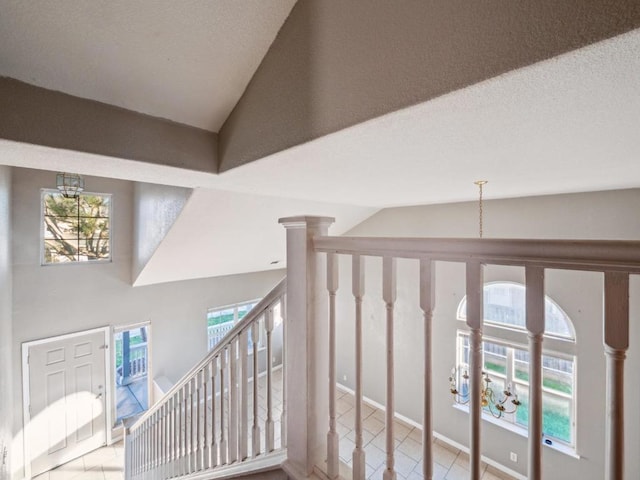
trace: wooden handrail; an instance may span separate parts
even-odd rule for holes
[[[525,239],[417,238],[357,237],[338,237],[320,236],[313,239],[314,249],[318,252],[401,258],[427,258],[434,260],[462,262],[473,261],[498,265],[538,266],[548,268],[595,271],[624,271],[630,273],[640,273],[640,241],[587,240]]]

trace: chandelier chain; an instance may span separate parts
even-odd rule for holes
[[[479,210],[479,238],[483,238],[483,186],[488,182],[485,180],[479,180],[474,182],[479,188],[479,200],[478,204]]]

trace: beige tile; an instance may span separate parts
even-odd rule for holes
[[[383,450],[380,449],[371,443],[364,447],[365,453],[365,463],[376,469],[385,462],[386,456]]]
[[[367,445],[368,443],[372,441],[375,437],[372,433],[367,430],[363,429],[362,433],[363,439],[363,446]],[[349,439],[355,443],[355,439],[356,435],[355,430],[351,430],[345,437]]]
[[[336,405],[336,410],[338,415],[342,415],[348,411],[349,410],[353,408],[353,405],[345,400],[344,398],[341,398],[337,400]]]
[[[412,472],[417,465],[417,461],[408,456],[401,452],[397,451],[394,454],[394,464],[396,472],[406,477]]]
[[[445,476],[445,480],[469,480],[469,471],[466,470],[459,466],[454,464],[449,470]]]
[[[355,447],[355,443],[349,439],[345,437],[340,439],[339,444],[339,456],[344,462],[348,462],[352,458],[352,454]]]
[[[376,437],[370,442],[380,449],[384,451],[386,450],[386,430],[381,430]],[[396,439],[394,439],[394,450],[399,446],[400,442]]]
[[[448,469],[453,465],[457,457],[457,454],[446,448],[437,443],[434,443],[433,448],[433,453],[434,461],[439,464]]]
[[[381,422],[372,415],[363,421],[363,428],[375,435],[379,434],[384,428],[384,423]]]
[[[422,449],[422,443],[417,442],[408,437],[405,440],[401,442],[397,448],[397,450],[408,456],[416,461],[418,461],[422,458],[423,454]]]
[[[394,422],[394,437],[401,441],[405,439],[414,427],[406,424],[405,422],[396,419]]]
[[[469,461],[469,455],[466,453],[461,451],[456,458],[456,459],[454,463],[467,470],[468,471],[470,470]],[[482,471],[483,473],[487,466],[487,464],[483,462],[481,462],[481,473]]]
[[[338,421],[352,429],[354,427],[355,423],[355,410],[352,408],[346,412],[338,417]]]

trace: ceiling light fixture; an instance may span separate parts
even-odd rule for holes
[[[492,381],[487,372],[482,371],[482,378],[483,382],[481,394],[481,404],[483,408],[487,408],[490,413],[496,418],[500,418],[505,414],[514,414],[521,404],[516,393],[515,394],[510,383],[507,384],[501,398],[496,398],[495,394],[491,386]],[[455,402],[462,405],[468,404],[470,400],[469,383],[469,375],[466,369],[462,370],[461,367],[455,368],[451,369],[451,376],[449,377],[450,391]],[[458,378],[460,378],[460,385],[458,385]]]
[[[80,194],[84,191],[84,179],[79,174],[63,173],[58,173],[56,177],[56,186],[65,198],[69,198],[73,199],[78,198]]]

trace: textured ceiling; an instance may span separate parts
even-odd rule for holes
[[[317,214],[336,216],[339,222],[331,233],[341,233],[382,207],[473,200],[478,195],[473,180],[488,179],[485,197],[495,198],[640,187],[640,136],[637,132],[640,115],[640,29],[500,76],[412,107],[382,116],[217,175],[159,165],[0,140],[0,164],[19,166],[198,188],[137,281],[141,284],[276,268],[269,263],[283,257],[283,232],[276,219],[286,215]],[[125,2],[117,2],[109,15],[103,14],[100,2],[56,2],[15,2],[0,0],[0,7],[14,9],[11,16],[0,15],[0,64],[4,74],[53,89],[216,130],[233,106],[287,14],[292,1],[276,20],[271,6],[284,2],[193,2],[187,16],[192,25],[171,18],[179,2],[138,1],[127,11]],[[215,61],[202,61],[206,52],[191,53],[187,44],[193,35],[210,35],[221,42],[215,46]],[[239,81],[230,70],[222,76],[244,86],[233,94],[213,79],[226,61],[243,66]],[[262,47],[250,46],[255,61],[230,56],[257,34],[263,37]],[[115,22],[121,34],[115,39],[103,31],[104,22]],[[150,9],[156,16],[143,29],[142,12]],[[7,38],[5,21],[12,16],[14,37]],[[51,27],[63,21],[71,34]],[[220,21],[213,34],[206,26]],[[270,33],[263,32],[264,23],[273,25]],[[110,80],[120,74],[119,88]],[[211,252],[203,263],[201,251]],[[156,53],[146,58],[145,47]],[[248,25],[239,33],[236,25]]]
[[[46,1],[42,0],[24,1],[0,0],[0,74],[32,84],[217,132],[240,97],[294,4],[296,0],[172,0]]]

